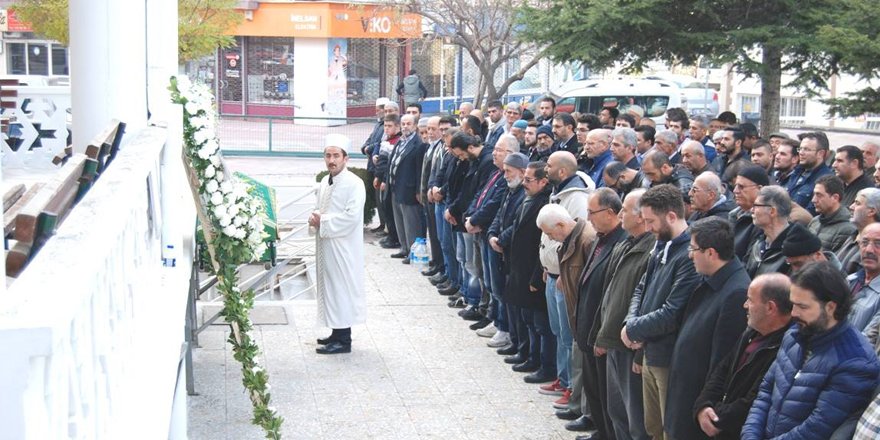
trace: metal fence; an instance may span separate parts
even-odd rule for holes
[[[324,139],[327,134],[344,134],[352,140],[352,157],[364,157],[360,152],[360,147],[375,127],[376,118],[323,118],[285,117],[229,116],[224,116],[219,119],[218,132],[221,148],[225,155],[278,156],[318,157],[322,155]]]

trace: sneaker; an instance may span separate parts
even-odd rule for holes
[[[554,382],[540,386],[538,392],[541,394],[546,395],[563,396],[564,392],[566,389],[562,387],[558,378]]]
[[[510,337],[508,332],[499,331],[487,342],[487,346],[494,348],[499,347],[504,347],[510,344]]]
[[[459,316],[468,321],[478,321],[483,318],[482,313],[481,315],[476,306],[472,306],[459,312]]]
[[[441,272],[429,278],[429,282],[430,281],[432,285],[438,286],[447,282],[449,280],[448,279],[445,274]]]
[[[483,316],[480,320],[474,323],[469,326],[469,329],[477,331],[482,329],[485,328],[491,324],[492,324],[492,320],[489,319]]]
[[[571,389],[565,389],[561,397],[553,402],[553,407],[557,409],[564,409],[568,407],[569,402],[571,394]]]
[[[498,331],[492,322],[490,324],[483,328],[476,331],[476,334],[481,337],[492,338]]]
[[[466,303],[463,297],[460,297],[454,300],[453,300],[448,303],[448,307],[453,308],[458,308],[462,309],[466,307]]]

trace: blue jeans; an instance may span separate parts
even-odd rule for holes
[[[505,281],[501,273],[502,255],[493,250],[489,244],[487,234],[481,234],[483,249],[483,268],[484,282],[486,286],[490,286],[489,290],[491,294],[490,313],[488,317],[494,321],[494,326],[500,331],[508,332],[506,313],[502,299],[502,289]]]
[[[442,251],[445,265],[445,273],[452,286],[456,287],[460,286],[460,273],[454,245],[454,238],[451,226],[443,217],[446,207],[446,202],[440,202],[435,205],[435,215],[437,226],[438,237],[440,241]]]
[[[530,350],[528,362],[534,365],[539,365],[540,371],[549,374],[556,374],[556,343],[551,330],[547,312],[542,310],[526,308],[521,308],[522,315],[527,327],[530,341]]]
[[[463,273],[466,273],[466,283],[463,284],[462,289],[463,295],[467,304],[471,306],[478,306],[482,295],[480,284],[480,275],[477,270],[474,247],[476,244],[474,235],[467,233],[458,233],[460,240],[461,246],[464,250],[464,261],[462,265],[464,268]],[[458,262],[463,262],[460,258]]]
[[[560,381],[560,385],[565,388],[570,388],[570,366],[571,348],[573,340],[569,323],[566,304],[562,292],[557,289],[557,278],[548,276],[545,293],[551,330],[556,337],[556,367]]]

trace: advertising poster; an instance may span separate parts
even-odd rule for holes
[[[346,118],[347,80],[347,68],[348,64],[347,53],[348,44],[347,39],[341,38],[332,38],[328,40],[328,97],[326,109],[329,118]],[[344,122],[340,121],[330,121],[330,125],[335,125]]]

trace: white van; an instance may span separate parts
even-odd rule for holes
[[[645,116],[650,117],[661,127],[665,122],[664,115],[667,109],[677,107],[686,108],[687,103],[686,98],[681,89],[673,81],[634,79],[616,79],[612,80],[588,80],[569,82],[558,91],[557,112],[574,112],[598,114],[603,108],[616,108],[623,114],[631,105],[639,105],[645,112]]]

